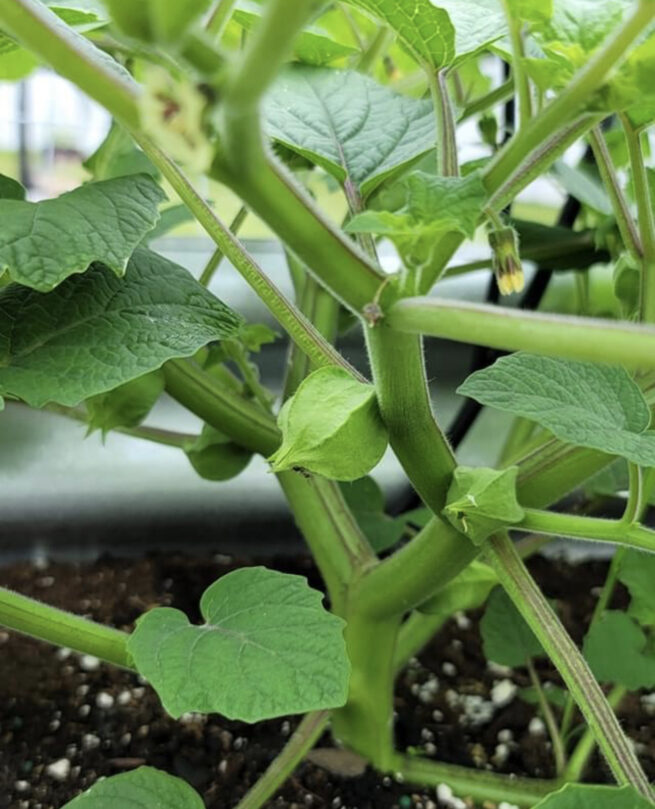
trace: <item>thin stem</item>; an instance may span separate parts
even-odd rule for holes
[[[156,165],[210,236],[222,250],[224,255],[240,273],[267,306],[280,325],[308,356],[316,367],[328,365],[340,365],[357,378],[362,378],[350,365],[317,331],[312,325],[280,291],[258,265],[228,228],[216,215],[176,164],[148,139],[137,135],[136,140]]]
[[[223,250],[219,245],[214,251],[208,261],[200,276],[199,281],[203,286],[208,287],[224,256]],[[241,206],[239,210],[230,224],[229,229],[232,234],[236,236],[247,217],[248,211],[245,206]]]
[[[628,148],[638,217],[638,224],[643,257],[641,271],[640,298],[640,319],[650,323],[655,322],[655,215],[653,211],[653,201],[651,197],[647,171],[644,160],[641,138],[641,134],[631,123],[627,115],[622,115],[621,119]]]
[[[531,121],[533,112],[531,91],[529,79],[523,65],[525,52],[521,19],[513,14],[508,0],[503,0],[503,4],[507,21],[512,54],[512,72],[518,101],[519,113],[519,129],[523,128]]]
[[[417,297],[400,300],[386,312],[385,323],[389,328],[408,333],[429,335],[509,351],[523,350],[545,355],[581,360],[620,364],[632,369],[650,369],[655,367],[655,328],[616,321],[539,313],[433,297]]]
[[[456,795],[467,797],[480,802],[502,803],[507,802],[524,807],[532,807],[546,795],[564,785],[562,780],[543,780],[528,778],[510,777],[439,762],[410,755],[397,754],[394,759],[392,772],[400,775],[404,781],[428,786],[449,785]]]
[[[384,55],[394,40],[394,35],[392,31],[385,26],[380,26],[362,54],[357,64],[357,70],[363,73],[369,73],[374,67],[379,58]]]
[[[456,131],[451,100],[444,71],[440,70],[434,71],[428,67],[427,74],[433,102],[436,121],[437,143],[437,156],[440,174],[444,176],[459,176],[458,154],[456,136]]]
[[[597,742],[594,734],[590,728],[587,728],[570,755],[568,763],[564,770],[562,775],[564,781],[573,783],[581,781],[584,776],[588,763],[593,753],[597,746]],[[607,701],[611,708],[616,711],[628,692],[626,688],[622,686],[615,686],[610,692],[607,697]]]
[[[461,112],[458,118],[458,122],[462,122],[480,113],[485,111],[491,107],[504,101],[510,97],[514,89],[514,79],[510,78],[502,84],[480,97],[468,103]]]
[[[275,397],[264,385],[260,382],[257,369],[250,361],[246,350],[239,346],[230,358],[234,362],[245,385],[256,401],[266,410],[270,410]]]
[[[212,36],[214,40],[218,40],[221,36],[230,19],[236,0],[216,0],[213,8],[210,12],[205,23],[205,30]]]
[[[640,519],[646,504],[644,497],[644,473],[641,467],[633,463],[628,463],[629,485],[628,497],[624,513],[621,521],[630,524],[635,523]]]
[[[545,723],[548,730],[552,745],[556,771],[557,775],[561,775],[564,769],[566,762],[564,747],[556,721],[550,704],[545,693],[538,674],[535,668],[533,661],[529,659],[526,665],[531,682],[536,694],[539,706],[544,718]]]
[[[544,511],[527,508],[523,520],[512,527],[522,531],[594,541],[605,542],[655,553],[655,532],[637,523],[626,524],[623,520],[611,520],[556,512]]]
[[[507,144],[494,159],[485,173],[485,183],[492,193],[506,182],[506,178],[512,175],[541,144],[568,123],[584,106],[589,96],[595,91],[635,39],[640,36],[655,15],[655,6],[650,2],[640,0],[634,11],[616,31],[612,33],[586,64],[580,69],[562,92],[552,101],[515,136]]]
[[[589,140],[602,181],[609,195],[619,231],[626,249],[634,259],[640,261],[643,253],[639,234],[637,230],[626,198],[621,187],[611,155],[608,148],[601,128],[597,126],[590,129]]]
[[[92,655],[108,662],[124,668],[132,668],[131,662],[127,649],[127,640],[129,636],[125,633],[42,603],[4,588],[0,588],[0,625],[49,643],[70,648],[80,653]]]
[[[487,556],[494,568],[501,583],[559,671],[594,734],[614,776],[619,784],[631,784],[641,795],[652,800],[651,788],[631,745],[622,730],[600,687],[595,679],[581,653],[564,629],[549,603],[522,562],[508,536],[502,533],[493,536],[487,543]]]
[[[318,740],[328,725],[330,716],[330,711],[319,711],[306,715],[302,720],[279,755],[273,760],[265,772],[237,805],[234,809],[259,809],[283,784],[301,762]]]

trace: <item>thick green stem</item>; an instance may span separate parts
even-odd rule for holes
[[[214,5],[206,21],[205,28],[210,35],[216,40],[220,38],[231,17],[233,9],[237,0],[217,0]]]
[[[510,777],[439,762],[414,756],[398,754],[394,757],[393,772],[399,774],[406,782],[432,786],[447,784],[457,796],[468,797],[481,803],[485,802],[500,803],[507,802],[523,807],[532,807],[545,796],[561,787],[564,782],[559,780],[543,780],[528,778]]]
[[[164,370],[167,392],[175,399],[206,422],[225,433],[242,446],[267,457],[277,449],[281,440],[281,434],[272,416],[256,404],[227,389],[216,379],[193,362],[188,360],[176,360],[165,363]]]
[[[332,727],[335,737],[359,754],[364,756],[377,768],[383,771],[390,769],[393,756],[393,687],[395,672],[393,664],[395,645],[401,619],[399,615],[383,618],[373,618],[362,613],[359,601],[355,596],[352,602],[352,609],[347,616],[346,641],[352,668],[348,701],[345,707],[334,713]]]
[[[451,100],[447,84],[446,76],[443,70],[434,71],[428,67],[427,72],[430,89],[435,112],[437,137],[437,154],[439,173],[445,176],[458,176],[459,172],[458,154],[456,136],[456,131]]]
[[[4,588],[0,588],[0,625],[54,645],[67,647],[84,654],[88,654],[124,668],[133,668],[127,650],[127,640],[129,636],[125,633],[42,603]]]
[[[637,208],[639,232],[642,250],[639,318],[650,323],[655,323],[655,215],[651,197],[647,171],[645,164],[640,133],[631,123],[627,115],[621,116],[629,153],[635,199]]]
[[[655,553],[655,532],[637,523],[629,524],[623,521],[611,520],[554,512],[525,509],[525,517],[521,522],[512,527],[529,532],[611,543]]]
[[[292,773],[315,744],[328,726],[330,715],[330,711],[319,711],[305,716],[292,735],[283,750],[271,763],[265,772],[234,809],[260,809],[275,793]]]
[[[0,3],[0,26],[14,35],[18,40],[62,75],[75,83],[80,89],[107,109],[115,117],[128,126],[137,126],[139,118],[137,106],[139,87],[116,62],[67,25],[49,9],[37,0],[13,0]]]
[[[644,797],[652,799],[651,788],[628,739],[624,734],[612,710],[580,651],[575,645],[561,624],[549,603],[525,567],[508,536],[503,533],[492,536],[486,546],[487,556],[494,568],[501,583],[557,668],[593,732],[614,776],[619,784],[630,784]]]
[[[510,351],[522,350],[545,355],[581,360],[620,364],[633,369],[655,369],[655,327],[599,319],[547,314],[432,297],[418,297],[399,300],[386,313],[385,322],[391,328],[402,332],[428,335]]]
[[[388,27],[380,26],[362,54],[357,64],[357,70],[363,73],[369,73],[374,67],[376,63],[388,50],[394,39],[394,34]]]

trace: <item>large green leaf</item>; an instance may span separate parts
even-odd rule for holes
[[[533,420],[552,432],[563,441],[621,456],[643,466],[655,466],[655,432],[647,430],[650,420],[650,411],[641,391],[625,370],[621,368],[518,353],[498,359],[492,366],[472,374],[459,388],[458,392],[497,409]]]
[[[235,335],[242,320],[233,311],[198,284],[184,269],[149,251],[138,249],[130,260],[125,278],[121,279],[102,266],[94,266],[85,274],[72,277],[46,296],[15,284],[0,290],[0,393],[17,397],[37,408],[52,401],[70,406],[157,369],[168,359],[192,355],[207,342]]]
[[[652,809],[652,802],[642,797],[631,786],[618,787],[575,784],[568,784],[561,789],[549,795],[537,804],[533,809]]]
[[[601,682],[621,685],[631,690],[642,688],[652,688],[655,684],[655,655],[649,646],[647,636],[628,614],[620,611],[606,611],[599,620],[593,623],[584,641],[584,654],[595,677]]]
[[[288,714],[337,707],[345,703],[348,689],[349,667],[343,635],[344,621],[323,609],[321,593],[310,588],[304,578],[257,567],[238,569],[221,578],[206,590],[200,602],[201,613],[206,622],[201,626],[191,625],[184,613],[172,608],[156,608],[142,616],[128,642],[128,648],[140,673],[148,679],[159,695],[166,710],[175,717],[189,711],[207,713],[216,712],[231,718],[251,722]]]
[[[505,20],[501,5],[494,0],[422,0],[414,0],[410,4],[393,0],[348,0],[354,5],[387,24],[397,35],[405,48],[423,66],[435,69],[453,65],[482,49],[505,34]]]
[[[62,809],[204,809],[204,803],[196,791],[185,782],[164,772],[148,767],[139,767],[138,769],[100,780],[87,790],[63,806]]]
[[[552,0],[552,13],[539,30],[540,41],[565,43],[574,46],[578,46],[587,53],[596,48],[612,32],[616,30],[626,12],[634,6],[633,0]]]
[[[485,657],[496,663],[512,667],[523,666],[531,658],[545,655],[542,646],[505,591],[500,586],[491,593],[480,626]]]
[[[123,275],[132,252],[159,219],[158,205],[165,196],[153,179],[143,174],[84,185],[57,198],[36,203],[14,200],[0,199],[0,270],[7,270],[14,281],[42,292],[50,291],[70,275],[84,272],[92,262],[101,262],[119,275]]]
[[[385,178],[412,162],[435,146],[435,126],[431,103],[400,95],[358,72],[297,65],[287,68],[276,82],[264,102],[264,124],[266,132],[275,140],[321,166],[341,182],[349,180],[366,195]]]

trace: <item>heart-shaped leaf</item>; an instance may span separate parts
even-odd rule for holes
[[[542,646],[505,591],[499,587],[492,592],[483,617],[480,623],[480,631],[482,636],[484,652],[486,658],[502,665],[513,667],[523,666],[530,658],[545,655]]]
[[[204,809],[204,804],[197,792],[184,781],[151,767],[141,767],[135,770],[100,780],[87,790],[63,806],[62,809]]]
[[[101,262],[120,276],[124,275],[130,256],[147,232],[151,230],[159,218],[158,206],[165,195],[150,176],[134,175],[84,185],[57,198],[36,203],[19,200],[0,199],[0,270],[8,270],[13,280],[42,292],[50,291],[70,275],[84,272],[93,262]]]
[[[344,621],[323,609],[321,593],[309,587],[304,578],[257,567],[235,570],[206,589],[199,606],[206,623],[200,626],[191,625],[184,613],[172,608],[157,608],[142,616],[128,642],[128,648],[138,669],[152,684],[170,715],[177,717],[186,712],[219,713],[229,718],[252,722],[287,714],[338,707],[346,703],[349,669],[343,635]]]
[[[631,690],[642,688],[652,688],[655,684],[655,654],[648,647],[648,641],[643,631],[628,614],[618,611],[606,611],[599,620],[593,623],[584,641],[584,654],[596,678],[602,682],[621,685]]]

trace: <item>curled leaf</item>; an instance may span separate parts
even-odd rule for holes
[[[480,544],[494,531],[507,525],[518,522],[524,518],[524,512],[516,498],[516,481],[519,467],[514,466],[501,471],[487,468],[458,467],[455,471],[447,497],[447,504],[443,512],[447,519],[460,531],[465,534],[476,544]]]
[[[323,367],[307,377],[279,414],[278,422],[283,434],[282,446],[269,459],[275,472],[299,467],[335,480],[350,481],[363,477],[380,461],[387,444],[387,434],[379,412],[374,387],[355,380],[343,368]]]
[[[248,465],[252,457],[252,453],[232,441],[225,435],[209,425],[205,425],[200,436],[186,446],[185,451],[186,455],[197,474],[204,479],[214,481],[224,481],[238,476]]]

